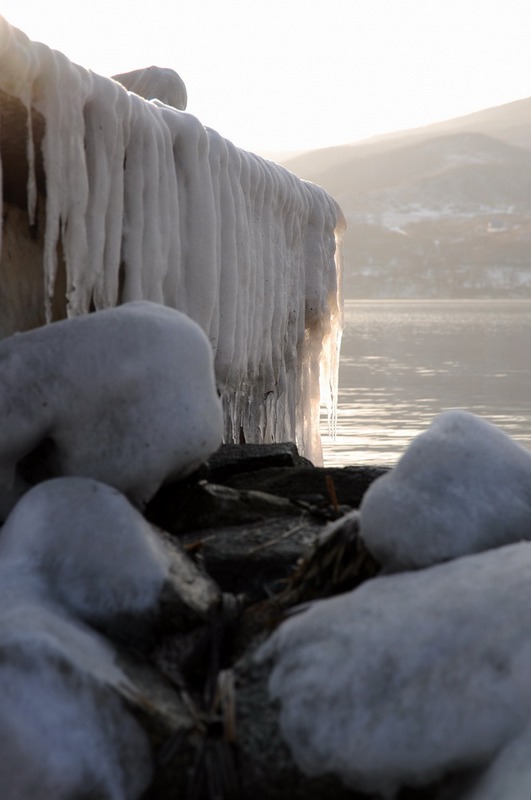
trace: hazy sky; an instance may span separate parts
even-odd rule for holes
[[[531,95],[530,45],[531,37],[531,0],[267,0],[52,0],[1,0],[0,13],[29,36],[65,53],[71,60],[105,75],[151,65],[169,66],[178,71],[188,87],[189,111],[239,146],[259,153],[316,148],[346,143],[380,133],[422,125]]]

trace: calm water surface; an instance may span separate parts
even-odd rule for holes
[[[435,415],[445,409],[462,408],[483,416],[500,427],[531,450],[531,300],[494,301],[490,300],[414,300],[346,301],[341,363],[337,427],[335,442],[326,434],[327,428],[323,426],[324,459],[326,465],[368,464],[393,465],[412,439],[427,427]]]

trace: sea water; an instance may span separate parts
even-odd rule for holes
[[[412,439],[425,429],[440,411],[452,408],[466,409],[493,422],[526,447],[531,448],[531,300],[347,300],[345,304],[344,330],[340,368],[337,427],[335,439],[328,435],[326,421],[322,421],[324,460],[326,466],[343,466],[351,464],[393,465]]]

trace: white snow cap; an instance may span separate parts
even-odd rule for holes
[[[336,202],[322,188],[300,179],[283,167],[238,148],[190,114],[127,92],[120,84],[73,64],[62,54],[30,40],[0,17],[0,89],[43,117],[46,131],[42,143],[46,196],[43,268],[48,318],[57,295],[58,243],[63,247],[68,315],[109,307],[121,301],[147,299],[180,309],[201,325],[214,349],[217,382],[224,401],[226,441],[239,441],[242,429],[247,442],[296,441],[303,453],[316,462],[322,460],[319,431],[320,401],[326,403],[332,416],[337,396],[338,357],[341,332],[340,245],[345,220]],[[18,321],[17,331],[39,323],[27,317]],[[35,170],[31,160],[29,182],[35,195]],[[26,131],[21,124],[15,132],[17,143]],[[8,136],[7,119],[3,120],[2,137]],[[13,308],[10,295],[3,304]]]
[[[169,567],[146,522],[118,491],[88,478],[64,478],[46,481],[29,491],[19,502],[0,532],[0,791],[2,800],[60,800],[88,796],[109,800],[133,800],[140,797],[152,777],[152,758],[146,734],[128,711],[121,696],[134,690],[117,664],[114,647],[84,623],[102,625],[126,614],[129,625],[142,624],[146,614],[155,612]]]
[[[453,770],[485,765],[528,726],[531,712],[531,616],[527,611],[531,604],[531,543],[519,543],[418,571],[372,579],[351,593],[316,603],[284,622],[259,652],[259,659],[274,659],[269,690],[281,703],[280,726],[284,737],[301,769],[310,776],[332,772],[352,788],[392,798],[401,786],[426,785]],[[517,763],[520,753],[508,754]]]
[[[90,667],[82,664],[80,659],[94,654],[95,635],[88,634],[76,662],[56,647],[51,632],[24,631],[27,640],[21,644],[5,645],[3,624],[0,619],[0,692],[3,700],[0,706],[0,782],[2,800],[69,800],[73,798],[92,797],[101,800],[139,800],[152,778],[152,757],[148,740],[140,725],[128,712],[112,687],[91,673]],[[67,638],[74,628],[63,623],[62,636]]]
[[[413,441],[394,468],[371,485],[360,505],[360,531],[368,549],[387,571],[412,569],[525,539],[531,538],[531,454],[499,429],[487,421],[468,412],[455,410],[438,415],[429,428]]]
[[[46,477],[77,475],[91,477],[118,488],[141,508],[165,481],[189,474],[220,446],[222,435],[222,409],[215,385],[212,349],[200,326],[180,312],[148,301],[141,301],[44,326],[0,341],[0,419],[0,485],[4,513],[27,487],[25,478],[31,483]]]
[[[185,110],[187,103],[187,91],[183,80],[174,69],[152,66],[111,76],[127,89],[148,100],[157,99],[162,102],[177,109]]]
[[[155,614],[164,584],[169,574],[169,561],[147,522],[116,489],[91,479],[71,477],[45,481],[27,492],[10,514],[0,532],[0,578],[5,571],[19,569],[25,574],[33,575],[44,586],[48,596],[74,616],[89,623],[100,623],[121,614],[134,615]]]

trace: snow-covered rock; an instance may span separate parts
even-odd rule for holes
[[[0,510],[5,514],[28,485],[44,478],[74,475],[91,477],[119,488],[135,504],[143,507],[164,481],[191,473],[220,445],[222,436],[222,409],[215,385],[212,350],[200,326],[178,311],[146,301],[137,301],[112,309],[53,323],[0,341],[0,419]]]
[[[134,697],[136,691],[118,665],[113,646],[85,623],[106,627],[118,618],[127,619],[128,626],[143,625],[146,615],[155,612],[170,567],[141,515],[114,489],[86,478],[66,478],[44,482],[27,493],[8,518],[0,534],[0,786],[3,800],[68,800],[73,797],[96,797],[102,800],[133,800],[141,795],[152,777],[152,758],[146,734],[125,707],[123,697]]]
[[[152,774],[152,759],[147,739],[140,726],[126,710],[113,686],[125,681],[125,676],[113,665],[112,656],[95,634],[78,631],[76,627],[54,616],[52,620],[37,606],[29,605],[24,616],[0,623],[1,644],[0,689],[2,697],[0,708],[0,782],[3,800],[70,800],[74,797],[93,797],[99,800],[137,800],[148,785]],[[25,625],[16,636],[16,624]],[[96,661],[99,671],[94,671],[91,664]],[[6,637],[6,624],[11,635]],[[62,646],[68,640],[68,649]]]
[[[332,772],[353,788],[391,798],[402,785],[425,785],[452,771],[472,767],[486,767],[494,756],[527,728],[531,711],[531,616],[526,612],[531,602],[531,543],[525,542],[463,558],[422,570],[373,579],[351,593],[316,603],[285,621],[261,649],[259,658],[273,660],[269,687],[272,697],[280,701],[280,726],[284,737],[302,771],[310,776]]]
[[[170,575],[170,562],[163,548],[147,522],[117,489],[89,478],[69,477],[45,481],[29,490],[11,512],[0,533],[0,576],[16,569],[27,575],[32,575],[46,586],[46,594],[67,613],[93,626],[109,627],[115,619],[120,620],[127,616],[129,627],[137,620],[154,619],[158,611],[161,595]]]
[[[375,481],[365,495],[360,507],[360,530],[367,547],[378,561],[389,571],[418,568],[460,556],[531,538],[531,454],[488,421],[465,411],[446,411],[437,416],[429,428],[412,442],[393,470]]]

